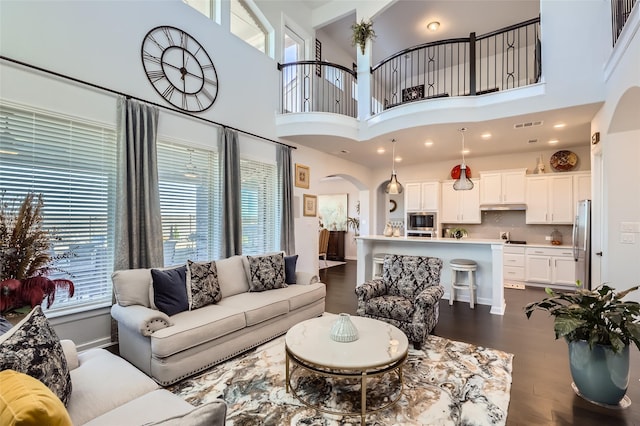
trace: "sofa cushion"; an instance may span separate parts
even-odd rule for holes
[[[289,306],[289,310],[292,311],[311,304],[326,297],[326,287],[324,283],[316,283],[302,286],[290,286],[286,288],[273,290],[276,294],[280,293],[288,300]]]
[[[135,426],[152,424],[176,416],[185,416],[195,409],[194,407],[181,398],[164,389],[158,389],[138,397],[121,405],[106,413],[88,422],[83,426]]]
[[[116,301],[122,306],[141,305],[147,307],[151,307],[149,294],[152,287],[152,278],[150,273],[150,269],[132,269],[128,270],[122,270],[116,271],[111,275]]]
[[[249,286],[243,265],[243,257],[239,255],[216,261],[216,266],[218,274],[218,280],[222,296],[224,298],[249,291]]]
[[[73,383],[73,391],[67,409],[75,425],[83,424],[132,400],[159,388],[158,384],[125,360],[103,349],[95,348],[78,353],[79,367],[71,371],[71,376]]]
[[[225,426],[227,406],[223,400],[216,400],[200,406],[194,409],[188,413],[182,416],[177,416],[160,421],[155,423],[142,425],[145,426]]]
[[[250,278],[249,280],[250,292],[259,292],[279,288],[287,287],[285,280],[284,255],[281,253],[262,256],[247,256],[247,260],[249,264]]]
[[[277,293],[275,290],[262,292],[258,294],[252,292],[240,294],[223,300],[217,305],[236,309],[244,312],[247,326],[252,326],[267,320],[289,312],[289,303],[286,297],[281,293]]]
[[[366,305],[365,314],[380,318],[389,318],[406,322],[411,322],[413,318],[414,308],[412,301],[400,296],[388,295],[384,295],[379,297],[375,297],[369,300]]]
[[[194,262],[188,259],[187,264],[187,283],[188,293],[190,297],[190,309],[197,309],[210,304],[217,303],[221,298],[220,287],[218,282],[217,269],[214,261],[208,262]]]
[[[31,376],[45,384],[66,405],[73,390],[66,359],[58,337],[43,313],[40,306],[36,306],[27,316],[14,327],[0,337],[0,370],[11,369]]]
[[[218,304],[206,306],[196,310],[180,313],[172,317],[174,325],[154,332],[151,337],[151,350],[154,357],[163,358],[210,341],[246,327],[245,315],[242,308],[222,306],[223,299]]]
[[[185,265],[177,268],[164,270],[156,269],[151,269],[151,274],[153,283],[154,299],[155,304],[160,311],[170,316],[189,309],[186,282],[186,273],[187,267]]]
[[[296,267],[298,255],[293,255],[284,257],[285,265],[285,282],[288,284],[296,284]]]
[[[10,425],[39,426],[43,425],[62,426],[72,426],[71,419],[60,399],[43,383],[28,375],[11,370],[0,371],[0,425]]]

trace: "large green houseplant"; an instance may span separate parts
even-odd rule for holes
[[[32,308],[46,300],[49,308],[54,301],[56,290],[60,288],[66,289],[71,298],[74,293],[74,286],[72,281],[68,279],[52,279],[48,277],[53,271],[64,272],[54,266],[56,261],[69,257],[71,253],[65,253],[58,255],[51,255],[51,240],[56,237],[53,233],[43,227],[43,219],[42,215],[43,203],[42,196],[30,193],[25,195],[17,208],[15,202],[9,202],[5,200],[4,194],[0,194],[0,313],[4,313],[23,308]]]
[[[364,56],[367,40],[373,40],[376,36],[375,32],[373,28],[373,23],[370,21],[365,21],[363,18],[360,23],[356,22],[351,26],[352,32],[352,45],[354,46],[359,45]]]
[[[570,367],[574,383],[574,389],[587,400],[604,405],[619,405],[625,395],[629,378],[629,344],[634,343],[640,350],[640,303],[622,299],[640,287],[636,286],[619,292],[604,284],[592,290],[579,288],[571,292],[557,292],[546,288],[547,297],[540,301],[529,303],[524,307],[528,319],[535,310],[546,311],[554,317],[554,329],[556,338],[564,337],[569,346]]]

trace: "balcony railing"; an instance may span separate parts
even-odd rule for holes
[[[619,36],[622,31],[625,24],[637,0],[611,0],[612,20],[612,25],[613,45],[615,46]]]
[[[387,58],[372,68],[372,114],[376,114],[386,109],[402,104],[419,100],[453,96],[472,96],[529,85],[540,81],[541,70],[540,18],[536,18],[477,37],[472,32],[468,38],[452,39],[427,43],[406,49]]]
[[[322,61],[299,61],[291,63],[278,64],[278,68],[281,72],[281,113],[312,112],[328,112],[357,117],[357,76],[354,71],[340,65]]]

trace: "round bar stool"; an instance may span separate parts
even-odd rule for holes
[[[372,274],[372,279],[381,279],[382,277],[384,261],[385,257],[387,253],[377,253],[373,255]]]
[[[477,269],[477,264],[475,261],[467,259],[452,259],[449,263],[451,270],[451,283],[449,303],[452,306],[455,298],[455,290],[469,290],[470,300],[470,308],[474,310],[475,290],[477,287],[475,281],[475,272]],[[467,271],[468,275],[467,283],[457,281],[458,273],[462,273]]]

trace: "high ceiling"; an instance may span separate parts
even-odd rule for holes
[[[412,127],[367,141],[360,142],[329,136],[303,136],[287,138],[298,143],[371,167],[387,167],[391,157],[377,153],[379,148],[391,149],[391,139],[397,139],[396,153],[403,158],[402,164],[407,165],[435,161],[455,160],[460,157],[461,138],[457,128],[466,127],[465,144],[469,151],[468,158],[516,152],[537,152],[558,149],[568,149],[575,146],[588,144],[590,139],[590,122],[599,108],[598,104],[472,123],[453,123]],[[539,1],[523,0],[501,0],[497,1],[465,0],[432,1],[412,0],[398,0],[372,19],[377,36],[372,47],[374,64],[395,53],[409,47],[428,42],[459,37],[468,37],[470,31],[480,35],[539,16]],[[329,37],[346,52],[352,53],[356,62],[356,48],[351,45],[351,26],[356,20],[355,12],[315,30],[322,31],[322,37]],[[311,9],[326,5],[333,1],[315,0],[304,0]],[[440,21],[440,28],[434,33],[425,28],[430,21]],[[541,122],[539,126],[527,126],[515,129],[514,124]],[[480,136],[485,133],[490,133],[491,137],[485,140]],[[566,127],[559,129],[553,126],[563,122]],[[434,142],[429,148],[424,145],[427,141]],[[549,140],[557,140],[557,144],[549,145]]]

